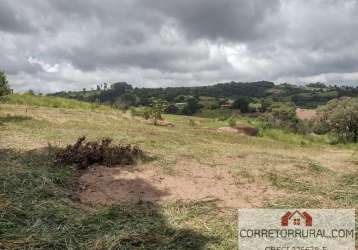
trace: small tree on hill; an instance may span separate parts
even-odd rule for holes
[[[152,117],[154,121],[154,125],[157,125],[158,120],[162,120],[162,113],[164,112],[168,105],[167,102],[161,99],[157,98],[152,98],[151,109],[151,117]]]
[[[248,97],[242,96],[238,98],[237,98],[234,103],[233,102],[232,108],[237,109],[238,109],[243,113],[247,113],[249,110],[249,105],[251,101],[252,100]]]
[[[345,98],[332,100],[318,110],[318,114],[315,120],[315,132],[323,134],[324,133],[330,133],[336,136],[339,141],[346,142],[351,142],[358,143],[358,98],[353,98],[347,97]]]
[[[3,71],[0,71],[0,96],[5,95],[7,95],[11,93],[11,91],[9,87],[8,82],[6,75]]]
[[[299,132],[301,123],[296,114],[295,107],[284,103],[276,103],[278,104],[273,105],[270,112],[265,113],[262,117],[263,125],[263,127],[276,128],[280,128],[294,132]]]
[[[184,115],[192,115],[196,113],[200,107],[199,103],[197,98],[192,97],[187,100],[187,104],[183,109],[183,111],[182,111]]]
[[[127,92],[125,93],[119,97],[117,101],[116,100],[117,105],[121,106],[127,109],[127,108],[132,107],[137,105],[138,101],[138,97],[132,92]]]
[[[169,114],[178,114],[179,112],[179,108],[173,104],[171,104],[166,108],[165,112]]]
[[[273,101],[272,98],[265,98],[261,100],[260,103],[261,104],[260,111],[261,112],[263,113],[269,111],[272,105],[273,105]]]

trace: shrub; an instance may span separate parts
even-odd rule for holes
[[[7,78],[4,72],[2,71],[0,71],[0,96],[10,94],[11,91],[8,84]]]
[[[329,102],[324,106],[319,109],[316,117],[314,122],[315,122],[314,128],[316,133],[322,134],[329,133],[335,136],[339,142],[351,142],[358,143],[358,98],[353,98],[347,97],[344,98],[333,100]]]
[[[136,108],[132,107],[131,109],[130,107],[130,112],[132,116],[136,116],[141,117],[147,120],[150,118],[151,114],[151,108],[145,107],[140,107]]]
[[[135,164],[138,159],[144,159],[144,154],[142,150],[135,146],[133,147],[130,145],[111,145],[112,140],[109,138],[103,138],[100,142],[94,141],[90,141],[86,142],[86,137],[80,137],[75,144],[69,145],[65,148],[59,150],[56,154],[55,162],[58,164],[63,164],[70,165],[75,164],[78,169],[83,169],[87,168],[91,165],[96,163],[105,165],[109,167],[116,165],[131,165]]]
[[[189,119],[189,126],[192,127],[196,127],[197,126],[196,122],[192,119]]]
[[[272,98],[265,98],[261,100],[260,104],[261,104],[260,108],[260,112],[264,112],[262,113],[269,111],[272,105],[273,105],[273,102]]]
[[[232,108],[237,109],[239,109],[242,113],[246,113],[249,112],[249,105],[251,101],[251,98],[244,96],[242,96],[235,100],[235,101],[232,106]]]
[[[182,113],[189,116],[194,115],[201,107],[201,105],[199,103],[197,98],[192,97],[187,100],[187,105],[183,108]]]
[[[151,111],[149,109],[145,109],[143,113],[143,117],[146,121],[147,120],[149,119],[151,115]]]
[[[180,110],[179,109],[178,107],[173,104],[170,104],[167,108],[166,106],[165,113],[170,114],[178,114]]]
[[[160,120],[162,120],[162,113],[164,112],[168,105],[167,102],[158,98],[152,98],[151,108],[151,112],[150,115],[153,119],[154,121],[154,125],[157,125],[157,121]]]
[[[229,126],[233,128],[235,128],[237,126],[237,122],[235,117],[231,117],[228,121]]]
[[[311,131],[306,121],[302,121],[297,117],[295,107],[285,104],[280,104],[273,106],[270,112],[266,112],[261,118],[262,122],[262,128],[280,128],[292,132],[305,134]]]

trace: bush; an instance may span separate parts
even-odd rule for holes
[[[233,128],[235,128],[237,126],[237,122],[235,117],[231,117],[228,121],[229,126]]]
[[[187,100],[187,105],[183,108],[182,113],[189,116],[194,115],[201,107],[201,106],[196,98],[195,98],[192,97]]]
[[[131,109],[130,107],[130,112],[132,116],[136,116],[141,117],[147,120],[150,118],[151,114],[151,108],[147,107],[140,107],[136,108],[132,107]]]
[[[262,128],[280,128],[292,132],[305,134],[310,132],[310,128],[306,121],[302,121],[297,117],[295,107],[280,103],[274,106],[273,106],[270,112],[266,112],[261,118],[262,122]]]
[[[251,98],[244,96],[242,96],[235,100],[235,101],[232,106],[232,108],[237,109],[238,109],[243,113],[245,113],[249,112],[249,105],[251,101]]]
[[[178,114],[180,111],[178,107],[173,104],[170,104],[167,108],[166,106],[165,113],[170,114]]]
[[[329,133],[335,136],[339,142],[351,142],[358,143],[358,98],[353,98],[347,97],[344,98],[333,100],[329,102],[324,106],[319,109],[315,121],[314,128],[316,133],[322,134]]]
[[[0,96],[6,95],[10,94],[11,91],[8,85],[7,77],[6,76],[4,72],[2,71],[0,71]]]
[[[166,108],[167,108],[168,104],[167,102],[161,99],[157,98],[152,98],[151,108],[150,117],[152,117],[154,121],[154,125],[157,125],[157,121],[160,120],[162,120],[162,115]]]
[[[147,120],[149,119],[151,115],[151,111],[149,109],[145,109],[143,113],[143,117],[146,121]]]
[[[109,167],[116,165],[131,165],[135,164],[138,159],[144,159],[144,154],[142,150],[135,146],[133,147],[130,145],[111,145],[112,140],[109,138],[105,138],[100,141],[102,142],[92,141],[86,142],[86,137],[80,137],[75,144],[69,145],[65,148],[59,150],[56,154],[55,162],[58,164],[63,164],[70,165],[75,164],[78,169],[83,169],[87,168],[91,165],[96,163],[105,165]]]
[[[189,119],[189,126],[192,127],[197,127],[197,123],[192,119]]]

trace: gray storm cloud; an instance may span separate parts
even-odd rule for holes
[[[306,1],[294,0],[254,0],[250,1],[238,0],[125,0],[121,1],[111,0],[96,1],[92,0],[53,1],[33,0],[29,1],[21,0],[16,1],[0,0],[0,68],[7,72],[12,87],[19,91],[32,89],[44,92],[72,89],[88,88],[100,82],[127,81],[137,86],[191,86],[232,80],[239,81],[269,80],[278,82],[287,81],[298,83],[314,81],[333,82],[356,85],[358,81],[358,33],[358,0],[310,0]]]

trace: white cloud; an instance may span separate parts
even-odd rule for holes
[[[48,73],[54,73],[59,72],[59,64],[57,64],[51,65],[40,60],[29,56],[28,61],[31,65],[40,65],[43,70]]]

